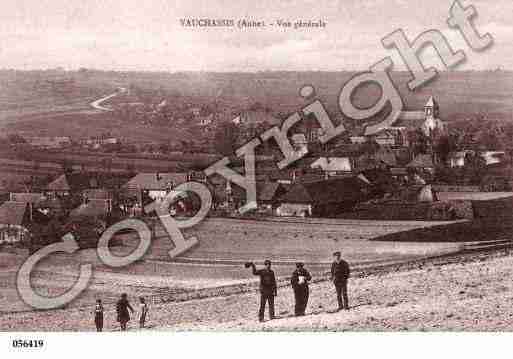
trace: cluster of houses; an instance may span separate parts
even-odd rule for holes
[[[256,167],[257,209],[251,215],[335,217],[354,216],[360,210],[372,213],[373,206],[383,214],[394,213],[393,208],[414,206],[420,203],[429,206],[437,201],[437,192],[432,184],[438,159],[432,151],[412,155],[412,131],[419,133],[429,139],[447,132],[447,125],[439,119],[438,103],[431,97],[421,111],[404,111],[394,125],[371,136],[351,136],[348,141],[336,144],[321,155],[305,157],[283,170],[271,167],[263,161]],[[134,175],[108,172],[92,173],[78,171],[61,174],[29,193],[8,192],[0,193],[0,243],[24,242],[36,234],[30,231],[57,219],[62,223],[76,222],[80,218],[93,218],[99,233],[112,221],[125,217],[150,215],[143,208],[152,201],[161,201],[180,184],[193,180],[205,183],[211,191],[213,200],[211,215],[237,215],[237,209],[245,203],[245,191],[217,174],[206,178],[202,172],[158,173],[138,173]],[[232,122],[242,130],[243,141],[259,134],[263,127],[280,123],[267,110],[242,113]],[[290,135],[296,151],[307,151],[321,133],[315,121],[305,121]],[[190,215],[198,206],[197,198],[187,193],[180,193],[169,207],[170,214],[175,216]],[[463,167],[470,152],[461,151],[448,155],[447,167]],[[493,165],[502,162],[504,152],[482,152],[481,156],[486,164]],[[454,218],[454,211],[448,210],[437,219]],[[93,145],[110,139],[90,139]],[[370,143],[376,146],[371,152],[365,146]],[[243,173],[243,168],[233,168]]]

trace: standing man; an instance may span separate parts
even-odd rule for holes
[[[127,329],[127,324],[129,320],[130,322],[130,316],[129,309],[133,315],[134,310],[133,308],[130,304],[126,293],[121,294],[121,298],[117,303],[116,307],[117,313],[117,320],[120,324],[121,330],[124,331]]]
[[[104,310],[101,299],[97,299],[95,307],[95,323],[97,331],[98,332],[102,332],[103,328]]]
[[[305,311],[307,306],[309,294],[309,290],[308,283],[311,279],[310,273],[304,268],[304,264],[299,261],[296,265],[296,269],[293,273],[291,279],[291,284],[294,291],[295,301],[295,316],[301,316],[305,315]]]
[[[275,318],[274,298],[277,296],[277,286],[274,272],[271,268],[271,260],[265,260],[264,262],[265,268],[263,269],[257,270],[255,264],[251,262],[246,263],[245,267],[252,267],[253,274],[260,277],[260,291],[261,297],[260,302],[259,317],[259,321],[262,322],[264,321],[264,314],[265,310],[266,302],[268,302],[269,308],[269,316],[271,320]]]
[[[335,285],[337,296],[338,306],[338,310],[344,309],[347,310],[349,309],[348,302],[347,287],[347,283],[350,273],[350,269],[348,264],[345,260],[341,259],[341,253],[338,251],[333,253],[334,259],[335,259],[331,267],[331,279]]]

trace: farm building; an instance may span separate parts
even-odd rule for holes
[[[406,167],[408,168],[412,168],[420,170],[428,171],[429,172],[433,172],[435,166],[433,162],[432,156],[429,154],[419,154],[409,163],[408,163]]]
[[[277,215],[309,216],[330,217],[352,209],[357,203],[367,199],[371,186],[366,182],[356,177],[346,177],[306,183],[296,183],[292,185],[287,193],[278,199],[280,205],[277,210]]]
[[[21,202],[34,204],[38,204],[47,198],[41,193],[17,193],[11,192],[9,198],[10,196],[9,200],[15,202]]]
[[[310,164],[311,169],[320,169],[325,172],[328,176],[343,173],[351,172],[353,167],[351,161],[350,157],[320,157],[315,161]]]
[[[29,237],[29,231],[27,226],[31,221],[31,211],[30,204],[23,202],[6,201],[0,207],[0,244],[20,242]]]
[[[274,213],[279,206],[278,198],[286,194],[291,185],[289,185],[276,182],[264,182],[262,183],[257,183],[257,201],[259,209],[267,212]]]
[[[146,191],[149,197],[154,200],[158,199],[162,200],[172,189],[181,184],[187,182],[189,177],[188,173],[139,173],[125,184],[125,188],[127,188],[132,195],[140,196],[142,191]]]
[[[396,146],[403,143],[402,137],[400,131],[391,129],[382,129],[382,130],[372,136],[373,140],[378,144],[382,146]]]
[[[83,203],[79,206],[71,211],[69,215],[70,218],[77,217],[90,217],[105,218],[111,213],[112,209],[112,204],[110,200],[106,199],[89,199]]]
[[[65,196],[69,195],[73,192],[78,192],[95,185],[88,177],[82,174],[78,173],[76,174],[63,174],[61,175],[44,187],[44,191],[47,195],[55,197],[56,196]]]
[[[43,149],[57,149],[65,147],[71,145],[71,139],[68,137],[24,137],[27,143],[32,146]]]

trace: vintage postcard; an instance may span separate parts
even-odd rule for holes
[[[102,0],[7,0],[2,3],[0,37],[0,332],[26,334],[9,337],[8,350],[42,350],[47,344],[44,332],[94,332],[94,339],[107,335],[95,332],[138,333],[138,341],[156,332],[494,332],[513,331],[513,41],[513,4],[506,0],[343,0],[232,1],[224,0]]]

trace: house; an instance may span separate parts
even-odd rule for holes
[[[128,181],[124,186],[128,190],[130,194],[137,197],[137,201],[142,207],[147,203],[143,203],[143,193],[148,196],[151,200],[163,200],[169,193],[172,189],[179,185],[188,181],[191,176],[187,173],[160,173],[140,173]]]
[[[286,194],[290,186],[288,185],[276,182],[257,182],[257,201],[259,209],[270,212],[270,213],[274,213],[279,204],[278,198]]]
[[[338,178],[320,181],[296,183],[291,186],[287,193],[278,199],[280,205],[276,211],[277,215],[294,216],[311,216],[328,217],[335,216],[345,211],[349,211],[359,202],[367,199],[370,192],[370,184],[354,176],[352,177]]]
[[[351,143],[354,144],[363,144],[367,142],[368,142],[368,137],[364,136],[350,136],[349,138]]]
[[[207,126],[213,123],[214,118],[214,114],[210,114],[206,116],[201,116],[200,119],[200,125],[203,126]]]
[[[433,172],[435,167],[433,162],[432,155],[428,154],[418,154],[412,161],[405,166],[408,168],[413,168],[423,170],[430,172]]]
[[[98,177],[92,174],[80,173],[73,173],[63,174],[58,177],[43,188],[44,194],[52,197],[59,196],[67,196],[73,193],[80,193],[84,190],[91,188],[98,188],[99,184],[99,180]]]
[[[430,202],[434,202],[438,200],[436,193],[431,185],[421,184],[417,184],[402,188],[398,191],[394,193],[390,193],[385,196],[379,200],[375,200],[372,202],[381,204],[388,203],[402,203],[404,204],[409,203]]]
[[[373,140],[378,144],[382,146],[396,146],[400,144],[402,144],[403,140],[402,139],[401,133],[399,130],[391,129],[382,129],[377,133],[373,135],[372,136]]]
[[[249,126],[247,127],[255,126],[261,124],[265,124],[273,126],[276,125],[280,125],[282,121],[273,116],[269,111],[261,110],[252,110],[250,111],[244,111],[239,114],[236,118],[232,120],[233,123],[242,126]]]
[[[499,163],[504,162],[505,157],[506,155],[504,151],[485,151],[481,153],[481,157],[485,160],[486,165],[498,164]]]
[[[380,147],[379,150],[372,154],[366,153],[354,158],[354,164],[353,169],[360,171],[371,169],[389,169],[398,165],[396,155],[394,151],[386,148],[387,147]]]
[[[19,202],[30,203],[34,205],[36,205],[45,200],[47,198],[41,193],[17,193],[11,192],[9,196],[9,200],[15,202]]]
[[[58,198],[46,198],[45,200],[41,201],[34,205],[34,213],[41,213],[46,216],[50,216],[56,218],[62,217],[65,213],[65,209],[60,199]]]
[[[397,151],[391,150],[386,148],[386,147],[382,147],[373,155],[375,159],[376,160],[388,168],[397,166],[398,162],[396,154]]]
[[[69,215],[70,218],[81,217],[88,217],[103,218],[108,217],[112,210],[112,204],[109,200],[101,199],[88,199],[83,203],[79,206],[72,210]]]
[[[353,168],[350,157],[320,157],[309,165],[313,169],[321,169],[327,176],[331,176],[343,173],[351,172]]]
[[[6,201],[0,207],[0,244],[21,242],[30,237],[28,225],[32,220],[31,205],[23,202]]]
[[[457,167],[461,167],[465,166],[467,155],[474,154],[474,151],[466,150],[462,151],[458,151],[452,152],[448,155],[447,160],[447,162],[448,166],[453,168]]]
[[[294,151],[302,156],[308,153],[308,142],[305,135],[301,133],[297,133],[291,135],[290,141]]]
[[[71,145],[71,139],[68,137],[24,137],[25,141],[31,146],[43,149],[57,149],[65,147]]]

